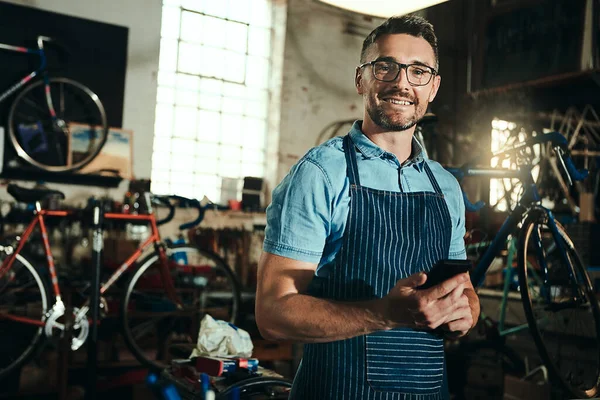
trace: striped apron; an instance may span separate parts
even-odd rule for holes
[[[424,162],[424,169],[435,191],[406,193],[377,190],[361,186],[353,143],[349,135],[344,138],[344,149],[350,186],[350,209],[341,248],[333,261],[334,265],[325,277],[315,277],[309,286],[308,294],[318,297],[342,301],[358,301],[384,297],[395,285],[397,281],[420,271],[428,271],[435,262],[448,257],[452,229],[449,211],[440,188],[428,165]],[[295,379],[290,399],[322,400],[403,399],[444,399],[448,396],[445,377],[443,339],[428,332],[402,328],[382,331],[334,342],[305,345],[303,358]]]

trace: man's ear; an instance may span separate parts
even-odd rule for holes
[[[430,102],[432,102],[436,96],[440,86],[441,82],[441,75],[437,75],[433,78],[433,82],[432,86],[428,100]]]
[[[357,67],[355,73],[355,87],[357,91],[358,94],[362,95],[364,91],[363,86],[363,80],[362,73],[361,69]]]

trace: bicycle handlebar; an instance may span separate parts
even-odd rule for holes
[[[519,151],[524,148],[532,146],[536,144],[551,143],[559,161],[571,185],[575,181],[583,181],[588,175],[588,171],[584,169],[578,170],[575,165],[571,157],[566,153],[567,145],[567,141],[565,137],[558,132],[550,132],[545,134],[533,137],[512,147],[493,154],[494,158],[503,154]],[[453,174],[460,183],[463,178],[470,176],[483,176],[489,178],[515,178],[519,179],[522,175],[519,171],[506,169],[489,168],[473,168],[469,162],[458,168],[446,168],[449,172]],[[463,190],[463,198],[465,205],[466,211],[478,211],[486,204],[480,200],[474,204],[470,202],[465,192]]]
[[[169,209],[169,214],[164,218],[160,220],[157,220],[157,225],[161,225],[171,221],[175,214],[176,206],[171,203],[171,200],[176,200],[179,207],[190,207],[194,208],[198,211],[198,215],[195,220],[180,225],[178,229],[183,230],[191,228],[199,224],[204,219],[205,207],[202,207],[199,201],[195,199],[192,199],[181,196],[175,195],[160,196],[154,195],[153,198],[157,200],[161,204],[167,206]]]
[[[165,218],[158,220],[157,218],[156,222],[157,226],[159,226],[169,222],[172,220],[175,214],[175,206],[170,203],[169,198],[168,196],[163,196],[153,195],[152,197],[153,203],[163,205],[169,208],[169,212],[168,214]]]

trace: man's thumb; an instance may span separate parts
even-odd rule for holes
[[[415,288],[424,284],[426,280],[426,274],[423,272],[420,272],[413,274],[408,277],[405,279],[406,283],[406,286],[413,288]]]

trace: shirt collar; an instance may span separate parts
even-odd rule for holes
[[[387,154],[391,154],[382,149],[370,140],[361,130],[362,124],[362,120],[357,120],[353,124],[349,134],[353,142],[357,148],[363,155],[366,159],[377,158],[383,158]],[[403,163],[403,166],[415,165],[421,173],[425,159],[425,153],[421,145],[413,135],[411,154],[409,158]]]

